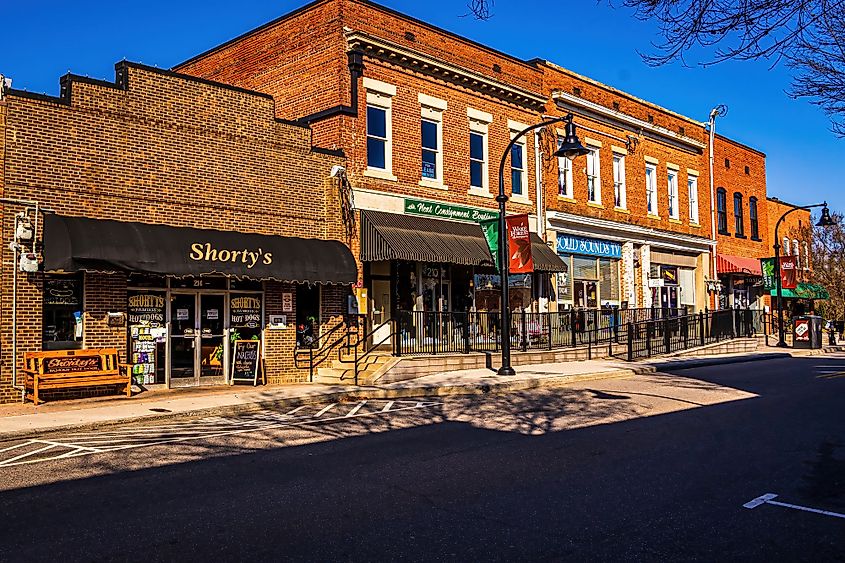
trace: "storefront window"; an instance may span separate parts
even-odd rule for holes
[[[571,263],[571,255],[561,255],[561,259],[564,264],[564,271],[557,274],[557,285],[558,301],[561,302],[572,301],[572,292]]]
[[[230,337],[233,342],[236,340],[256,340],[260,339],[261,330],[262,308],[261,294],[251,293],[240,294],[231,292],[230,297],[229,311],[230,317]]]
[[[83,331],[83,280],[81,275],[73,276],[61,276],[47,275],[44,280],[42,345],[44,350],[78,349],[82,347]]]
[[[127,307],[129,338],[129,353],[132,366],[133,380],[140,385],[159,383],[165,383],[165,366],[166,358],[165,354],[167,331],[165,320],[166,312],[166,293],[162,291],[132,291],[128,292],[128,302]]]
[[[619,261],[605,258],[599,259],[600,287],[602,305],[606,302],[617,302],[619,298]]]
[[[296,312],[297,334],[297,345],[307,347],[315,345],[319,330],[319,313],[320,307],[319,286],[297,285],[296,292]]]
[[[476,274],[474,278],[475,292],[475,305],[477,311],[498,311],[500,302],[501,280],[500,276],[496,274]],[[526,308],[530,307],[532,292],[532,274],[511,274],[508,279],[510,306],[511,310]]]
[[[573,261],[574,277],[576,280],[581,279],[598,280],[597,269],[597,262],[596,258],[574,256]]]

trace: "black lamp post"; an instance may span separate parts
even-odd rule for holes
[[[510,342],[509,280],[509,255],[505,205],[509,198],[505,193],[504,174],[505,162],[516,141],[532,130],[557,123],[566,122],[565,137],[560,147],[552,155],[558,157],[563,156],[571,159],[589,152],[580,142],[577,136],[572,113],[562,117],[552,118],[530,126],[517,133],[507,146],[501,159],[499,169],[499,192],[496,200],[499,204],[499,261],[501,284],[501,318],[502,362],[498,375],[515,375],[515,371],[511,365]]]
[[[828,227],[834,224],[833,220],[830,216],[826,201],[824,203],[800,207],[795,207],[789,210],[778,219],[775,229],[775,240],[774,244],[775,258],[776,292],[777,301],[776,301],[778,317],[778,347],[786,347],[784,325],[782,315],[783,311],[782,282],[781,274],[780,253],[781,248],[779,234],[779,227],[782,221],[791,213],[798,210],[807,210],[818,207],[822,208],[821,218],[816,225],[818,227]]]

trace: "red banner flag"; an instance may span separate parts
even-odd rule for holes
[[[506,219],[509,254],[509,271],[512,273],[530,273],[534,270],[529,226],[527,214],[508,216]]]
[[[783,289],[795,289],[797,286],[797,271],[795,257],[793,256],[783,256],[780,258],[781,272],[780,271],[781,279],[781,285]]]

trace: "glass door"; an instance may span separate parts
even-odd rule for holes
[[[170,374],[171,386],[193,385],[196,378],[196,339],[197,333],[196,294],[172,294],[170,301]]]
[[[221,383],[225,382],[227,353],[226,349],[224,319],[225,319],[225,295],[201,293],[198,297],[200,302],[199,329],[199,355],[198,384],[204,384]]]

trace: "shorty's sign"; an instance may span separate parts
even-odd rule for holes
[[[43,369],[44,374],[59,373],[76,373],[94,371],[100,371],[102,366],[100,356],[88,355],[84,356],[75,356],[44,358]]]
[[[144,292],[144,293],[129,294],[127,311],[130,325],[146,325],[154,327],[159,327],[164,325],[165,313],[165,298],[164,294],[158,293]]]
[[[271,265],[273,258],[271,252],[265,252],[261,248],[253,249],[249,249],[245,248],[236,250],[215,248],[211,243],[193,243],[190,247],[190,251],[189,255],[190,259],[195,261],[216,262],[226,262],[237,263],[245,265],[247,269],[252,269],[256,264]]]
[[[235,327],[257,328],[261,326],[261,300],[259,296],[253,295],[232,295],[230,302],[230,326]]]
[[[557,245],[556,249],[558,254],[580,254],[592,256],[614,258],[621,259],[621,244],[617,242],[594,239],[558,233],[557,238]]]
[[[480,222],[498,217],[498,212],[435,202],[430,202],[409,198],[405,198],[404,203],[404,211],[406,214],[419,215],[452,220],[458,220],[472,222]]]

